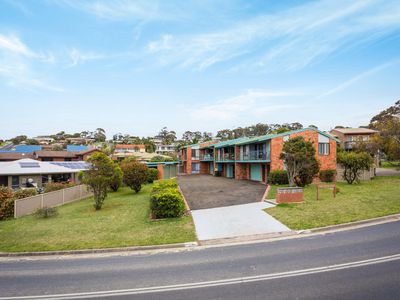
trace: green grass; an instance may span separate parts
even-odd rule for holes
[[[381,165],[382,168],[395,169],[400,169],[400,161],[391,161],[393,162],[385,161],[387,162],[382,162]]]
[[[273,208],[266,209],[266,212],[279,220],[290,228],[296,230],[314,228],[356,221],[393,214],[400,213],[400,176],[393,176],[389,177],[377,177],[370,181],[364,181],[359,184],[350,185],[346,183],[338,183],[339,192],[334,199],[331,189],[322,189],[320,200],[316,201],[316,185],[311,185],[305,188],[304,193],[304,203],[300,204],[281,204]],[[273,193],[275,193],[277,187],[273,186]]]
[[[79,201],[62,206],[58,208],[58,216],[47,219],[41,219],[34,216],[29,216],[0,222],[0,251],[7,252],[38,251],[64,250],[134,246],[166,244],[192,241],[196,239],[191,216],[185,216],[181,218],[153,221],[149,219],[149,195],[152,185],[145,185],[140,193],[136,194],[128,188],[121,188],[117,193],[110,193],[104,203],[103,208],[99,211],[95,211],[92,198]]]

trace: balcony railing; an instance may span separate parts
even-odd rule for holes
[[[235,156],[234,153],[224,153],[221,157],[221,154],[218,158],[218,160],[223,161],[235,160]]]
[[[241,160],[267,160],[267,153],[262,151],[248,151],[250,152],[242,153],[241,158]]]
[[[214,155],[212,154],[204,154],[200,155],[200,160],[206,161],[210,161],[214,160]]]

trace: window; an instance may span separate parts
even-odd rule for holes
[[[330,144],[328,143],[319,143],[318,146],[318,151],[319,155],[329,155],[330,151]]]

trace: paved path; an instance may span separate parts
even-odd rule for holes
[[[400,171],[395,169],[383,168],[376,168],[376,176],[400,176]]]
[[[244,236],[290,231],[291,230],[274,218],[262,210],[268,207],[272,207],[274,205],[264,202],[254,203],[207,209],[193,210],[192,214],[196,229],[198,239],[202,241],[207,240],[228,238]]]
[[[220,177],[216,177],[209,175],[191,175],[189,176],[178,176],[178,183],[191,209],[201,209],[234,205],[256,202],[261,201],[267,187],[261,183],[244,180],[237,180]]]
[[[112,299],[245,299],[397,299],[400,294],[400,261],[396,260],[364,265],[349,265],[349,263],[364,261],[400,254],[400,221],[384,224],[357,229],[293,239],[230,246],[201,248],[185,251],[151,254],[135,254],[129,253],[109,256],[99,255],[91,257],[56,257],[49,259],[0,259],[0,297],[20,296],[47,295],[67,293],[75,293],[98,292],[92,298]],[[235,278],[245,278],[249,276],[262,280],[252,282],[246,281],[233,281],[228,285],[222,285],[191,287],[180,285],[205,282],[218,283],[218,280],[229,280]],[[145,287],[153,289],[146,294],[134,294],[128,290],[136,288],[143,292]],[[176,285],[176,289],[154,291],[154,287]],[[115,290],[128,289],[125,295],[119,297]],[[346,264],[342,269],[326,269],[327,266],[334,266]],[[290,275],[274,276],[265,276],[284,272]],[[100,298],[106,294],[102,291],[108,291],[108,297]],[[308,272],[297,272],[312,269]]]

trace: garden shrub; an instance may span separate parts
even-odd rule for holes
[[[162,180],[158,180],[154,181],[152,189],[152,194],[154,194],[162,190],[172,188],[176,188],[178,187],[177,180],[175,179],[166,179]]]
[[[37,195],[38,193],[36,189],[34,188],[30,188],[28,189],[20,189],[16,191],[15,191],[13,195],[14,199],[21,199]]]
[[[286,171],[282,170],[273,170],[275,171],[271,171],[268,175],[268,183],[272,184],[283,185],[288,184],[288,176]]]
[[[185,211],[185,205],[182,196],[177,188],[167,188],[155,193],[151,197],[151,201],[150,206],[153,217],[158,218],[172,218],[179,217],[183,215]]]
[[[158,169],[153,168],[149,168],[148,170],[147,177],[147,181],[148,183],[152,183],[158,179]]]
[[[72,187],[76,184],[68,183],[62,183],[53,182],[49,183],[46,183],[44,186],[44,192],[46,193],[55,191],[60,190],[66,188]]]
[[[140,162],[133,160],[125,160],[123,161],[122,161],[120,166],[122,170],[123,174],[123,182],[133,190],[137,193],[141,190],[142,185],[147,182],[148,167],[144,164]]]
[[[44,207],[42,208],[38,208],[40,209],[36,210],[35,215],[40,218],[47,218],[52,217],[58,215],[58,212],[56,207]]]
[[[123,173],[121,169],[118,165],[115,165],[115,167],[113,175],[111,178],[110,183],[110,187],[112,191],[117,192],[119,188],[122,184],[123,177]]]
[[[319,173],[319,177],[322,182],[333,182],[336,174],[336,171],[334,170],[328,169],[330,170],[321,170]]]
[[[3,220],[14,217],[14,203],[13,192],[10,188],[2,186],[0,186],[0,220]]]

